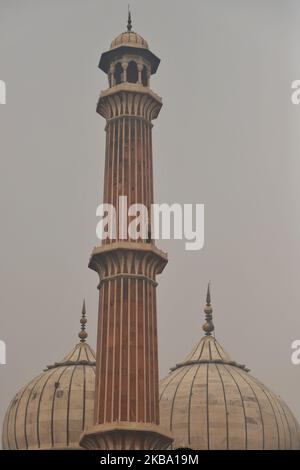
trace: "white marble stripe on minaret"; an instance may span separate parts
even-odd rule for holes
[[[149,138],[149,146],[150,164],[150,169],[151,187],[151,199],[152,203],[154,199],[154,185],[153,172],[153,168],[152,147],[152,133],[150,129],[151,128],[148,128]]]
[[[149,128],[146,128],[146,139],[147,153],[148,171],[148,178],[149,182],[148,191],[148,197],[149,203],[151,200],[151,184],[150,167],[150,162],[151,154],[150,156],[149,138]]]
[[[127,418],[128,422],[130,420],[130,416],[129,412],[130,408],[130,368],[131,364],[130,363],[130,349],[131,339],[130,316],[131,316],[130,312],[131,292],[131,280],[129,277],[128,282],[128,306],[127,313],[128,331],[127,352],[127,362],[128,360],[127,374],[128,378],[127,383]]]
[[[127,119],[128,125],[128,158],[129,162],[128,167],[128,174],[129,172],[128,179],[128,206],[130,207],[132,203],[131,200],[131,119]]]
[[[141,177],[142,175],[141,182],[141,192],[142,198],[141,203],[144,204],[145,204],[146,201],[144,201],[144,176],[145,178],[144,171],[144,156],[142,142],[142,124],[140,121],[139,124],[140,136],[140,140],[141,164]]]
[[[119,362],[120,360],[119,369],[119,409],[118,411],[119,421],[121,421],[121,406],[122,392],[121,394],[122,386],[122,354],[123,334],[123,288],[124,290],[123,282],[123,278],[121,278],[121,284],[120,315],[120,353]]]
[[[116,125],[114,121],[109,127],[110,131],[110,134],[112,133],[112,152],[109,154],[112,156],[111,183],[111,195],[110,200],[109,202],[113,204],[114,198],[114,175],[115,155],[115,133]],[[109,138],[111,138],[111,134],[110,136],[109,134]]]
[[[116,213],[117,221],[116,240],[119,241],[119,222],[118,224],[119,218],[119,171],[120,145],[120,121],[118,118],[117,123],[117,169],[116,176],[117,174],[116,187],[116,200],[115,205],[116,203]]]
[[[155,363],[155,359],[154,361],[155,356],[154,349],[154,328],[153,307],[153,295],[154,287],[150,284],[149,287],[151,294],[150,300],[151,300],[150,312],[151,320],[151,324],[152,336],[151,334],[152,342],[151,347],[152,353],[152,357],[151,361],[154,365]],[[151,375],[151,379],[152,385],[151,389],[152,393],[152,421],[156,423],[156,416],[155,395],[155,373],[156,367],[152,367],[150,371]]]
[[[107,179],[108,174],[109,170],[108,168],[109,150],[109,129],[108,129],[106,138],[105,151],[105,167],[104,172],[105,178],[104,183],[103,194],[103,198],[105,202],[106,200],[106,199],[108,191],[108,187],[109,185]]]
[[[148,136],[148,126],[146,126],[145,129],[145,141],[146,155],[148,170],[147,174],[148,180],[148,187],[147,196],[148,202],[150,205],[151,201],[151,182],[149,170],[150,166],[150,157],[149,153]]]
[[[142,141],[143,157],[145,169],[146,169],[145,174],[145,189],[144,187],[145,195],[145,202],[147,206],[147,207],[149,211],[149,204],[147,192],[148,190],[147,165],[147,160],[146,143],[145,134],[146,126],[146,125],[143,121],[142,126]]]
[[[134,130],[135,144],[134,148],[135,158],[135,203],[137,203],[137,196],[138,178],[138,171],[137,152],[137,122],[135,118],[134,121]]]
[[[138,281],[139,280],[135,279],[135,299],[136,299],[135,303],[135,307],[136,327],[136,355],[135,359],[136,375],[136,421],[139,422],[139,400],[138,379]]]
[[[97,391],[98,395],[100,392],[100,388],[101,368],[102,357],[103,331],[103,320],[104,316],[103,313],[104,297],[105,293],[106,285],[103,285],[100,291],[99,291],[101,299],[101,316],[100,314],[101,320],[101,325],[100,332],[99,345],[100,343],[98,362],[99,360],[99,373],[97,385]],[[100,400],[96,400],[97,406],[97,410],[96,418],[98,422],[100,409]]]
[[[114,385],[115,379],[115,347],[113,347],[112,350],[113,357],[112,358],[112,390],[111,415],[111,421],[114,421],[114,399],[115,389]],[[116,331],[116,315],[117,285],[118,281],[114,279],[114,309],[113,313],[114,317],[113,326],[113,345],[115,345]]]
[[[147,285],[147,308],[146,308],[148,320],[148,324],[147,333],[148,337],[147,346],[148,367],[147,371],[148,375],[148,398],[149,418],[149,422],[153,421],[152,420],[152,416],[151,395],[151,367],[150,369],[149,365],[151,362],[151,333],[150,312],[150,300],[149,289],[150,287],[148,282]]]
[[[146,384],[146,348],[145,341],[146,337],[145,326],[145,320],[146,314],[145,303],[146,305],[145,298],[145,280],[143,280],[143,328],[143,345],[144,365],[144,418],[143,418],[145,423],[146,421],[146,393],[147,389]]]
[[[155,353],[156,347],[155,349],[155,344],[157,332],[155,326],[155,287],[151,285],[150,287],[152,294],[151,312],[152,318],[152,360],[154,365],[155,363],[155,357],[156,357]],[[157,371],[156,367],[153,367],[152,372],[153,388],[152,386],[153,400],[153,409],[154,413],[153,420],[156,424],[157,420],[156,398],[157,397],[156,390],[156,371]]]
[[[153,326],[153,330],[155,333],[155,335],[153,335],[153,358],[158,357],[157,344],[157,335],[156,314],[156,288],[152,286],[152,310]],[[154,423],[158,423],[159,419],[157,407],[158,391],[157,383],[158,381],[158,364],[156,364],[156,368],[153,372],[154,389],[153,394],[154,392]]]
[[[106,422],[107,414],[107,400],[108,392],[107,388],[108,386],[107,374],[108,370],[108,349],[109,345],[108,340],[109,340],[110,322],[110,305],[111,301],[110,297],[111,291],[111,282],[109,282],[108,285],[108,297],[107,306],[108,304],[107,311],[107,318],[106,339],[106,354],[105,375],[106,378],[105,383],[105,389],[104,394],[105,392],[104,403],[104,422]]]
[[[122,163],[121,167],[122,171],[121,188],[121,194],[122,196],[125,195],[125,119],[123,116],[122,121]],[[127,226],[127,215],[126,217],[126,228]]]
[[[155,341],[157,336],[157,332],[155,326],[155,318],[156,310],[154,301],[155,299],[155,288],[152,284],[149,286],[151,293],[151,314],[152,336],[152,346],[151,344],[152,352],[152,358],[153,364],[156,364],[156,367],[153,367],[152,372],[152,395],[153,401],[152,399],[153,407],[152,405],[153,414],[152,418],[154,423],[157,421],[157,417],[156,400],[157,395],[156,394],[156,372],[158,365],[155,359],[157,357],[155,351]],[[151,265],[151,275],[155,276],[156,259],[152,261],[154,262]]]

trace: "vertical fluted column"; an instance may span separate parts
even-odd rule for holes
[[[101,246],[94,249],[89,266],[99,274],[99,299],[94,420],[94,428],[83,436],[81,444],[88,448],[166,448],[172,440],[159,428],[158,369],[156,294],[156,277],[164,268],[167,263],[167,256],[156,248],[151,238],[151,206],[153,202],[152,125],[151,120],[158,115],[162,103],[155,94],[139,85],[122,84],[102,93],[98,106],[98,111],[106,120],[106,135],[104,201],[113,205],[116,210],[116,239],[107,238]],[[120,197],[127,197],[127,206],[134,204],[142,204],[147,207],[149,227],[148,237],[135,240],[120,236],[119,229]],[[126,228],[129,221],[126,217]]]
[[[95,422],[102,423],[121,421],[142,422],[159,424],[158,407],[158,383],[155,285],[153,281],[131,277],[119,277],[103,283],[100,289],[98,339],[97,370],[97,386],[96,393],[100,397],[95,408]]]
[[[104,202],[112,204],[116,210],[116,240],[105,239],[105,243],[109,243],[120,240],[119,227],[119,213],[121,208],[119,206],[120,196],[126,196],[128,208],[133,204],[143,204],[147,209],[149,217],[149,235],[151,227],[150,221],[151,209],[153,202],[153,182],[152,159],[152,125],[145,111],[149,107],[154,106],[151,99],[144,99],[140,107],[135,106],[135,113],[129,114],[128,109],[126,113],[118,115],[110,109],[110,116],[107,120],[106,131],[106,143],[104,192],[103,196]],[[134,103],[138,101],[135,95],[131,93],[126,95],[122,94],[121,97],[122,101]],[[110,99],[110,106],[115,103],[116,99]],[[140,242],[149,242],[149,239],[141,239]]]
[[[128,208],[133,204],[143,204],[147,209],[149,216],[149,233],[151,228],[150,224],[151,206],[153,203],[153,183],[152,160],[152,124],[141,116],[128,115],[111,118],[108,122],[106,128],[106,145],[104,194],[103,196],[104,202],[112,204],[116,210],[116,240],[105,239],[105,243],[109,243],[120,240],[119,231],[120,196],[126,196]],[[140,239],[141,242],[149,242],[149,239]],[[127,219],[126,227],[128,227],[129,220]]]

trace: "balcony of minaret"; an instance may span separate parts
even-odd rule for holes
[[[143,118],[148,122],[150,122],[154,119],[156,119],[162,106],[162,99],[149,88],[137,83],[123,82],[101,92],[97,107],[97,112],[107,120],[108,120],[122,116],[131,116]]]
[[[143,118],[150,122],[157,117],[162,105],[162,99],[150,89],[151,64],[146,60],[140,57],[136,57],[133,55],[126,55],[117,58],[109,64],[108,79],[109,88],[101,92],[97,107],[97,112],[107,120],[122,116],[131,116]]]

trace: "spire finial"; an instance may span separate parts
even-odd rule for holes
[[[206,304],[204,309],[205,315],[205,322],[202,328],[203,328],[204,331],[206,336],[211,336],[211,334],[214,330],[214,325],[212,319],[212,314],[213,310],[211,304],[210,281],[209,280],[207,291],[206,302]]]
[[[211,305],[211,301],[210,286],[210,280],[208,283],[207,292],[206,301],[206,305]]]
[[[127,30],[129,33],[132,29],[132,24],[131,15],[130,6],[128,3],[128,15]]]
[[[81,330],[78,335],[80,339],[80,342],[84,343],[85,342],[88,335],[86,331],[86,325],[87,321],[86,316],[86,311],[85,298],[83,301],[82,311],[82,315],[80,321],[81,326]]]

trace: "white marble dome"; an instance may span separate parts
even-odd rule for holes
[[[81,341],[59,362],[47,367],[45,371],[22,387],[12,400],[7,410],[3,425],[2,441],[3,449],[8,450],[70,449],[78,449],[80,436],[85,428],[93,423],[93,416],[95,385],[95,354],[91,347],[85,342],[86,335],[85,328],[85,319],[83,316],[83,330],[79,333]]]
[[[173,449],[181,447],[202,450],[214,449],[218,450],[237,449],[243,450],[250,449],[300,449],[300,435],[299,426],[296,419],[284,401],[258,380],[251,375],[246,367],[231,360],[220,344],[211,334],[213,329],[210,301],[206,308],[208,315],[208,320],[204,326],[206,334],[182,363],[176,365],[171,371],[167,377],[160,382],[160,421],[162,426],[172,432],[174,438]]]
[[[131,31],[127,31],[118,35],[112,42],[110,46],[110,50],[116,48],[116,47],[125,46],[137,47],[147,49],[149,48],[147,41],[140,35],[138,33]]]

